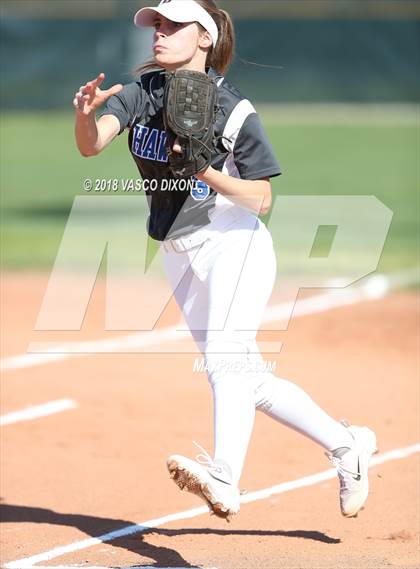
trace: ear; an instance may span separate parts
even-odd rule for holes
[[[204,33],[200,35],[199,43],[199,47],[203,48],[204,49],[210,48],[212,45],[213,44],[211,36],[209,33],[210,32],[205,31]]]

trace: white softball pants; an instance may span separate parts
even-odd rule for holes
[[[274,285],[276,272],[276,259],[271,236],[263,222],[250,213],[237,220],[227,229],[214,231],[214,236],[195,248],[182,252],[176,252],[163,244],[162,249],[165,270],[179,306],[197,345],[204,357],[214,399],[214,459],[223,459],[231,466],[235,483],[239,482],[254,423],[256,409],[309,437],[329,451],[344,446],[351,446],[351,438],[346,428],[327,414],[298,386],[267,371],[256,341],[256,336],[261,324],[263,315]]]

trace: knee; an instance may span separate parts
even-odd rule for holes
[[[234,340],[228,341],[212,340],[207,343],[205,350],[205,362],[209,381],[213,387],[221,380],[229,380],[234,381],[244,377],[247,368],[249,364],[249,352],[246,343]]]

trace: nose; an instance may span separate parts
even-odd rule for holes
[[[155,30],[155,35],[156,33],[157,37],[166,37],[170,31],[170,27],[166,21],[161,21],[158,29]]]
[[[154,34],[154,40],[155,44],[159,39],[166,37],[166,34],[161,31],[163,30],[156,30]]]

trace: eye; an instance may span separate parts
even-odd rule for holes
[[[160,29],[161,25],[161,22],[160,21],[155,21],[154,24],[155,31],[156,30]]]

